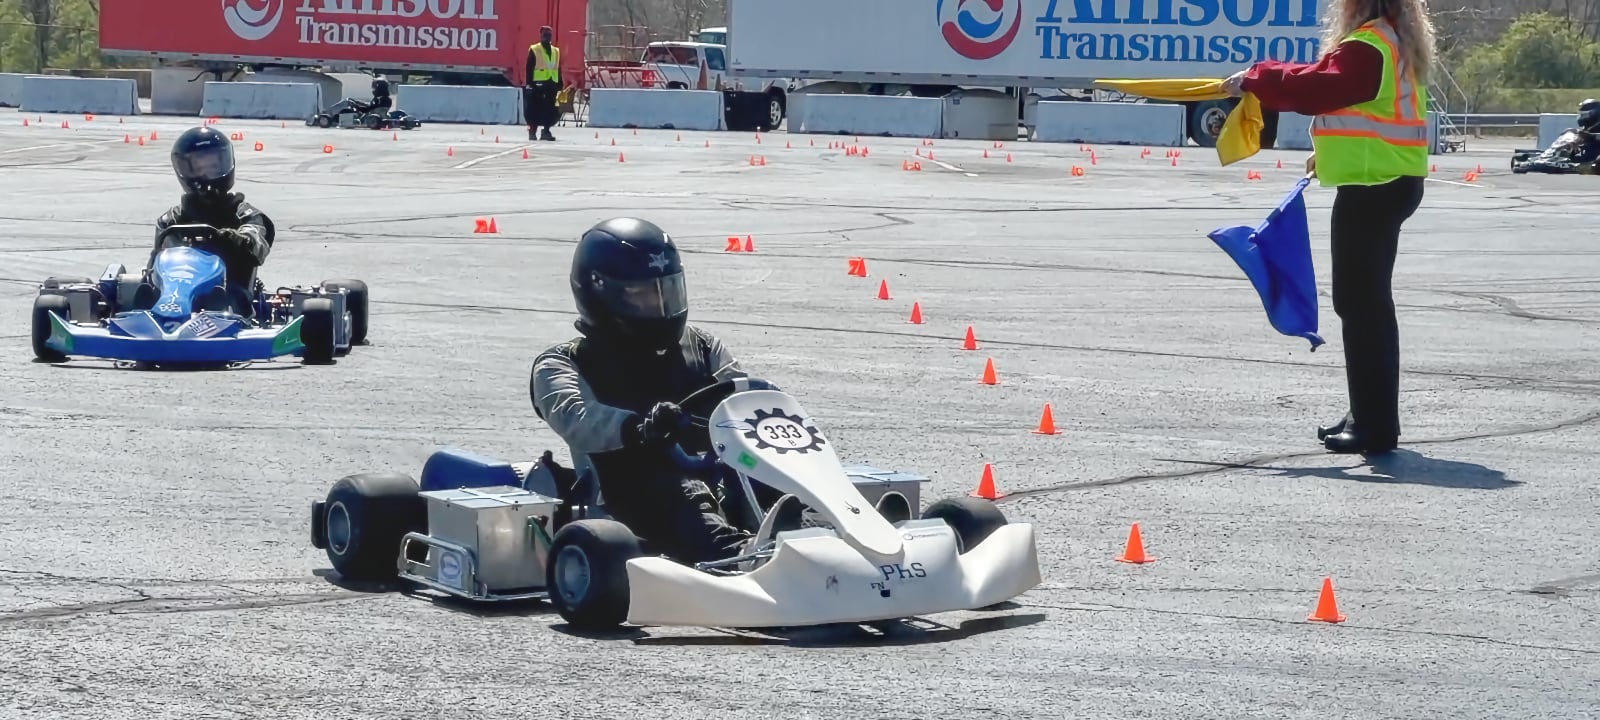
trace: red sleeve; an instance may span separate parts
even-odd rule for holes
[[[1293,64],[1271,61],[1258,62],[1248,71],[1241,85],[1242,90],[1256,95],[1266,110],[1314,115],[1327,113],[1369,101],[1376,97],[1381,86],[1384,62],[1382,54],[1375,47],[1363,42],[1345,42],[1315,64]]]

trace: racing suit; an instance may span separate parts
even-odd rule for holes
[[[233,311],[244,317],[253,317],[252,299],[257,269],[264,264],[275,238],[275,226],[268,216],[245,201],[241,193],[229,193],[216,203],[207,203],[187,193],[178,206],[172,208],[157,220],[154,246],[145,270],[150,269],[165,243],[168,229],[176,225],[193,224],[209,225],[223,232],[205,248],[221,257],[226,269],[226,288]]]
[[[729,523],[719,512],[719,500],[703,480],[688,477],[669,459],[667,446],[653,446],[639,439],[638,426],[657,402],[677,402],[699,389],[745,374],[730,351],[708,332],[689,326],[677,349],[660,354],[618,348],[601,339],[585,336],[550,348],[535,359],[529,388],[536,412],[568,444],[577,473],[592,470],[597,478],[606,511],[651,546],[680,561],[697,563],[736,555],[752,534]],[[676,440],[691,454],[707,451],[710,440],[702,433],[680,433]]]
[[[373,80],[372,87],[372,100],[363,112],[388,112],[392,107],[393,103],[389,81],[385,79]]]

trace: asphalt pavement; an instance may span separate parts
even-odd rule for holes
[[[217,128],[238,134],[240,191],[275,219],[279,237],[262,276],[270,286],[359,277],[373,288],[372,343],[328,368],[278,361],[227,372],[147,373],[84,360],[57,367],[31,362],[27,323],[38,282],[49,276],[97,276],[108,263],[143,264],[156,218],[178,199],[167,148],[192,119],[0,114],[0,657],[0,718],[1061,718],[1600,718],[1600,517],[1593,444],[1600,421],[1600,270],[1594,178],[1512,176],[1507,142],[1478,141],[1437,161],[1422,209],[1405,229],[1395,280],[1404,347],[1402,451],[1384,462],[1324,454],[1314,430],[1345,412],[1341,330],[1328,298],[1328,189],[1308,190],[1325,347],[1274,333],[1251,286],[1206,232],[1261,221],[1301,175],[1304,152],[1268,152],[1226,169],[1205,149],[1105,147],[959,141],[562,128],[557,142],[526,143],[522,129],[433,126],[402,133],[308,129],[298,122],[222,121]],[[538,603],[492,610],[340,587],[308,537],[309,506],[341,475],[382,470],[416,473],[431,450],[448,445],[520,460],[563,446],[531,411],[527,377],[536,352],[575,336],[567,276],[573,242],[588,225],[620,214],[646,217],[668,228],[686,254],[694,321],[724,338],[751,372],[792,391],[847,460],[928,475],[925,500],[971,492],[991,463],[1008,519],[1036,525],[1044,583],[1002,611],[932,615],[893,632],[759,633],[650,628],[598,638],[575,633]],[[1325,578],[1332,578],[1345,623],[1307,623]],[[1134,522],[1154,563],[1116,563]],[[1034,434],[1047,402],[1060,434]],[[754,253],[725,253],[728,237],[751,238]],[[850,257],[866,258],[869,278],[848,275]],[[494,218],[498,234],[473,233],[477,218]],[[978,382],[991,358],[1000,384]],[[960,348],[970,325],[981,348]]]

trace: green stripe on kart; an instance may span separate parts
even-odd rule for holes
[[[273,340],[272,351],[274,355],[282,355],[292,353],[305,347],[301,337],[301,327],[303,316],[297,316],[274,336]]]
[[[45,345],[64,354],[72,354],[75,349],[75,340],[66,321],[52,311],[48,313],[51,323],[51,334]]]

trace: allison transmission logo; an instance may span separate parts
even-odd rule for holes
[[[505,0],[222,0],[223,14],[229,29],[245,41],[264,41],[277,30],[287,8],[292,9],[297,44],[302,45],[325,45],[477,51],[498,51],[497,4]]]
[[[269,36],[277,27],[282,17],[284,0],[222,0],[224,18],[230,30],[241,39],[249,41],[259,41]]]
[[[936,11],[943,36],[952,49],[964,57],[975,60],[985,60],[993,58],[1006,50],[1016,38],[1022,19],[1020,0],[939,0]]]

